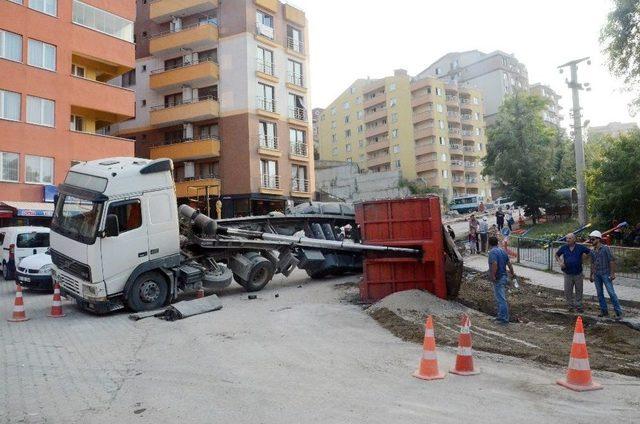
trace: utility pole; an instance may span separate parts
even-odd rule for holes
[[[558,67],[561,74],[564,67],[569,67],[571,78],[565,80],[568,86],[572,90],[573,112],[573,128],[575,147],[576,177],[577,183],[578,207],[578,219],[581,226],[586,225],[588,220],[587,209],[587,197],[584,173],[585,165],[584,147],[582,135],[582,122],[581,109],[579,101],[579,90],[585,89],[589,92],[590,88],[588,83],[583,84],[579,83],[577,74],[578,64],[586,60],[589,65],[591,62],[588,56],[580,59],[568,62]]]

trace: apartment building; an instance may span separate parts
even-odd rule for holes
[[[393,170],[400,170],[404,179],[412,180],[420,179],[430,187],[438,188],[451,197],[467,194],[481,194],[487,198],[491,197],[489,182],[481,175],[482,167],[481,158],[486,155],[486,139],[482,96],[479,90],[461,86],[433,77],[426,76],[412,78],[403,70],[396,70],[392,76],[374,80],[358,79],[322,112],[319,123],[320,155],[321,160],[345,161],[355,163],[362,169],[375,173]]]
[[[563,119],[562,112],[561,114],[562,108],[559,102],[561,98],[550,86],[539,83],[534,83],[529,88],[529,92],[545,99],[548,101],[546,108],[542,113],[542,118],[545,123],[559,127]]]
[[[284,210],[288,201],[299,202],[312,198],[314,183],[309,105],[309,80],[307,24],[304,12],[290,5],[274,0],[156,0],[138,3],[136,26],[136,70],[122,78],[122,85],[136,85],[136,118],[116,128],[117,135],[136,139],[136,155],[152,158],[168,157],[174,160],[177,195],[181,203],[196,199],[212,202],[222,199],[224,217],[262,214],[274,210]]]
[[[430,76],[442,79],[446,81],[477,88],[483,93],[485,120],[488,125],[494,123],[499,109],[506,97],[520,90],[526,91],[529,87],[527,67],[516,59],[514,55],[497,50],[490,53],[485,53],[478,50],[471,51],[447,53],[424,70],[416,77]]]
[[[92,0],[0,0],[0,201],[14,208],[0,211],[3,219],[13,218],[18,222],[26,222],[27,216],[50,216],[54,206],[42,203],[47,190],[47,201],[52,202],[49,188],[62,182],[70,166],[77,161],[91,160],[109,156],[130,156],[134,154],[134,143],[130,140],[105,135],[109,125],[131,118],[135,115],[135,95],[131,89],[113,85],[108,82],[129,71],[136,64],[133,40],[135,1],[104,2]],[[26,208],[16,203],[31,202]]]

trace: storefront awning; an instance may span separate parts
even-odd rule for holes
[[[2,212],[7,210],[11,212],[13,217],[52,217],[54,210],[54,203],[30,202],[8,201],[4,201],[0,203],[0,217],[2,217]]]

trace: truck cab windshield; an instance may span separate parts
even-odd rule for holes
[[[97,235],[97,231],[103,207],[103,203],[80,199],[63,193],[58,200],[52,222],[52,229],[61,234],[86,244],[94,244]]]

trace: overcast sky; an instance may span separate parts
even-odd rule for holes
[[[311,100],[313,107],[325,107],[357,78],[378,78],[390,74],[397,68],[406,68],[411,76],[416,74],[447,52],[477,49],[488,52],[499,49],[515,55],[528,69],[530,83],[540,82],[548,84],[562,96],[564,126],[568,125],[571,94],[564,82],[566,74],[558,74],[557,66],[577,58],[588,56],[592,58],[592,66],[583,65],[579,70],[579,79],[592,85],[592,92],[580,92],[585,119],[589,119],[592,125],[601,125],[613,121],[638,121],[638,117],[630,117],[627,105],[631,97],[622,91],[623,84],[609,74],[598,38],[600,29],[611,6],[610,0],[484,0],[480,1],[460,0],[439,1],[427,0],[293,0],[291,3],[305,10],[309,21],[311,60]]]

